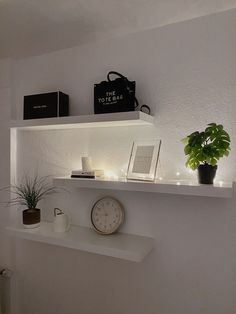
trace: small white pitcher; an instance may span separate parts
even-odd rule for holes
[[[69,218],[67,214],[65,214],[62,210],[58,208],[54,208],[54,219],[53,228],[54,232],[65,232],[69,230],[70,226]]]

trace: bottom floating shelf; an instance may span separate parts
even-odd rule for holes
[[[22,227],[6,227],[10,235],[24,239],[60,246],[108,256],[122,259],[137,262],[141,262],[152,249],[154,244],[154,238],[121,233],[107,236],[97,234],[93,229],[87,227],[75,226],[71,226],[71,229],[65,233],[54,233],[52,227],[52,223],[45,222],[41,222],[41,227],[34,229],[25,229]]]

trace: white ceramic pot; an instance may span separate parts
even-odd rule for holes
[[[57,208],[55,208],[54,211],[54,219],[53,228],[54,232],[67,232],[70,228],[70,223],[68,215],[64,213],[61,209]]]

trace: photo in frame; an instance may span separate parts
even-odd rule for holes
[[[127,177],[128,180],[155,181],[156,175],[157,166],[159,157],[161,144],[161,140],[146,140],[144,141],[134,141],[133,143],[128,166]]]

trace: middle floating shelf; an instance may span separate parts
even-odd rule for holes
[[[213,197],[224,198],[228,198],[232,197],[233,189],[232,183],[226,183],[217,185],[200,185],[196,183],[189,182],[183,181],[172,181],[150,182],[137,181],[117,180],[95,179],[84,179],[65,177],[60,177],[52,179],[55,186],[64,186],[74,188],[104,189],[111,190],[120,190],[127,191],[146,192],[157,193],[172,194],[183,195],[200,196]]]

